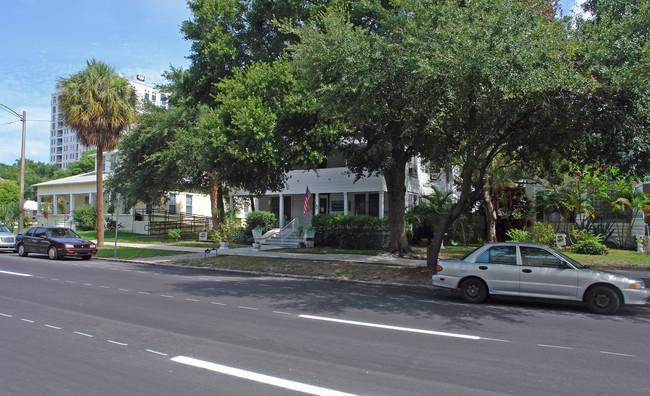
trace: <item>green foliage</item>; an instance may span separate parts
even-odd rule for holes
[[[315,244],[330,246],[334,246],[342,248],[377,249],[382,247],[382,233],[386,231],[387,227],[387,219],[381,219],[377,217],[365,216],[320,215],[317,215],[312,218],[312,226],[316,228]]]
[[[448,212],[452,204],[451,193],[444,194],[434,187],[434,193],[429,196],[422,196],[420,202],[409,209],[406,214],[406,220],[411,229],[412,236],[411,239],[417,241],[423,238],[430,240],[433,236],[434,230],[438,222],[443,215]]]
[[[552,225],[548,223],[542,222],[535,222],[533,225],[532,235],[533,233],[533,242],[545,245],[551,247],[556,247],[556,239],[554,230]]]
[[[264,234],[274,228],[277,222],[277,217],[274,213],[263,211],[258,211],[249,212],[246,218],[246,231],[248,235],[252,235],[252,230],[257,227],[261,227]]]
[[[36,200],[36,188],[31,185],[54,179],[54,173],[61,168],[57,165],[51,165],[27,159],[25,161],[25,199]],[[0,164],[0,174],[4,179],[12,181],[18,185],[20,177],[20,161],[18,159],[13,165]]]
[[[0,180],[0,205],[7,205],[17,203],[19,199],[19,187],[17,184],[10,181],[6,181]]]
[[[176,242],[177,241],[181,238],[181,230],[179,229],[169,229],[168,232],[169,237],[173,238]]]
[[[68,164],[67,169],[60,169],[54,172],[53,178],[56,179],[82,174],[94,171],[95,162],[95,158],[90,156],[96,153],[97,149],[93,149],[84,152],[79,160]]]
[[[76,209],[73,218],[77,228],[81,230],[86,231],[95,229],[96,225],[96,211],[94,206],[90,205],[83,205],[85,206]]]
[[[0,205],[0,222],[5,224],[10,229],[12,230],[14,222],[18,221],[20,212],[19,204],[15,202],[13,203],[4,205]]]
[[[569,250],[574,253],[593,255],[601,255],[609,253],[609,249],[602,243],[604,237],[600,234],[595,234],[588,230],[575,229],[572,233],[577,242],[569,247]]]
[[[506,235],[509,239],[508,238],[507,242],[517,242],[522,243],[531,241],[530,240],[530,233],[527,231],[519,229],[512,228],[506,231]]]

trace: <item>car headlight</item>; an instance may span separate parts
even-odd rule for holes
[[[88,246],[92,249],[96,248],[96,245],[91,243],[91,244]]]
[[[74,245],[72,244],[70,244],[66,243],[65,246],[66,249],[74,249]]]
[[[630,288],[633,289],[641,289],[645,288],[645,285],[643,281],[635,281],[630,284]]]

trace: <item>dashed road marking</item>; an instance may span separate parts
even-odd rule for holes
[[[611,352],[604,351],[600,351],[601,354],[614,355],[614,356],[629,357],[636,357],[636,355],[627,354]]]
[[[75,333],[75,334],[91,338],[94,337],[93,335],[77,331],[72,332]]]
[[[570,347],[554,345],[541,344],[537,344],[537,346],[542,347],[548,348],[561,349],[571,350],[574,348]]]
[[[128,346],[128,344],[126,343],[124,343],[112,340],[108,339],[110,340],[107,340],[107,342],[117,345],[122,346]]]
[[[169,354],[165,353],[150,349],[145,349],[146,351],[157,355],[164,356],[169,356],[167,355]]]
[[[63,329],[60,327],[51,325],[47,324],[46,324],[43,326],[50,328],[59,330]]]

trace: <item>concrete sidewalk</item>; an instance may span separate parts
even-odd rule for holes
[[[336,253],[326,254],[279,252],[274,247],[264,246],[259,251],[253,247],[241,248],[220,248],[216,251],[205,252],[206,248],[202,247],[190,247],[132,243],[118,243],[118,246],[177,251],[182,253],[177,255],[140,258],[136,261],[151,263],[170,263],[179,260],[191,258],[197,259],[207,257],[215,257],[215,255],[230,256],[237,256],[260,257],[282,259],[296,259],[320,261],[334,261],[408,266],[412,267],[426,266],[426,260],[394,257],[388,254],[382,254],[374,256],[359,254],[342,254]],[[650,284],[650,270],[641,271],[629,270],[612,270],[615,272],[643,279]],[[106,243],[107,247],[112,245]]]

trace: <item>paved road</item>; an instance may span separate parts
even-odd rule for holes
[[[167,268],[125,262],[68,260],[52,261],[31,255],[25,259],[8,253],[0,256],[0,393],[4,395],[203,395],[370,394],[374,395],[469,394],[646,394],[650,388],[648,335],[650,308],[623,308],[617,316],[594,316],[578,306],[498,300],[486,305],[465,305],[452,295],[385,287],[375,287],[333,282],[264,277],[237,276],[207,271]]]

